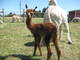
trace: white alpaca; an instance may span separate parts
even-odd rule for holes
[[[20,22],[21,20],[21,16],[17,15],[13,15],[12,18],[12,22],[17,22],[15,21]]]
[[[45,13],[44,14],[44,22],[47,22],[56,23],[58,28],[59,36],[60,41],[62,38],[62,25],[64,24],[65,29],[66,27],[67,35],[67,39],[69,43],[72,43],[70,34],[69,27],[68,23],[67,14],[62,8],[58,6],[56,0],[49,0],[49,6]]]

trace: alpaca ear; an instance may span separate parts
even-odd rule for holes
[[[27,4],[25,4],[26,10],[28,8]]]

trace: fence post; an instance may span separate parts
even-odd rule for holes
[[[2,9],[3,17],[3,23],[4,21],[4,9]]]
[[[25,9],[23,9],[23,22],[25,22]]]

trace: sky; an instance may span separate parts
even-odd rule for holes
[[[7,14],[10,12],[14,13],[18,13],[19,15],[20,11],[19,8],[20,10],[20,5],[19,7],[20,3],[20,0],[0,0],[0,10],[3,9],[4,9],[6,15]],[[58,5],[63,8],[66,12],[73,10],[79,10],[80,8],[80,0],[57,0]],[[47,1],[49,0],[21,0],[21,8],[22,10],[25,9],[25,5],[27,2],[28,8],[34,8],[36,5],[38,7],[37,10],[41,10],[45,7],[47,7],[49,2]]]

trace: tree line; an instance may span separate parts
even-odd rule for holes
[[[41,10],[37,11],[33,17],[36,18],[43,18],[44,14],[44,12],[45,12],[47,8],[43,8],[41,12]],[[6,17],[11,17],[15,14],[11,12],[8,14],[4,16]],[[24,16],[27,16],[23,14],[25,13],[21,14],[22,18]]]

